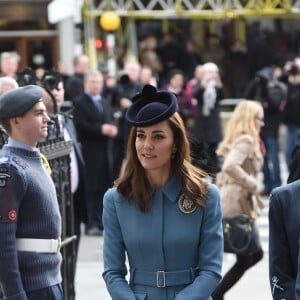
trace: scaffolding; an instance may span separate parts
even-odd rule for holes
[[[112,10],[123,17],[129,17],[139,19],[148,18],[146,19],[181,18],[216,19],[246,17],[271,17],[298,18],[300,13],[300,0],[293,1],[291,0],[208,0],[123,0],[86,0],[86,9],[84,13],[86,17],[95,17],[100,16],[105,10]]]
[[[300,15],[300,0],[85,0],[84,5],[83,12],[85,44],[85,50],[91,58],[92,66],[96,67],[96,51],[94,46],[95,30],[95,20],[100,17],[106,11],[113,11],[126,20],[126,24],[125,28],[121,28],[122,32],[119,32],[122,37],[127,39],[132,56],[136,56],[137,52],[136,46],[137,42],[135,23],[136,20],[153,20],[158,19],[168,23],[168,20],[184,19],[195,20],[232,20],[236,21],[238,34],[241,40],[245,40],[245,24],[244,20],[248,18],[258,18],[299,19]]]

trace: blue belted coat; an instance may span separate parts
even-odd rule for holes
[[[118,193],[115,188],[109,189],[104,196],[104,210],[103,214],[104,230],[104,246],[103,250],[104,268],[103,276],[110,294],[113,300],[132,300],[138,299],[151,300],[208,300],[221,277],[221,271],[223,251],[223,237],[222,232],[220,198],[218,190],[214,184],[209,184],[209,194],[204,210],[197,206],[195,211],[188,213],[180,210],[178,201],[181,195],[181,189],[177,177],[173,176],[165,186],[159,190],[152,190],[152,206],[150,210],[144,213],[137,209],[134,203],[129,201]],[[127,255],[131,274],[127,274],[126,254]]]

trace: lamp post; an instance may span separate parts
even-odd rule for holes
[[[110,76],[115,76],[117,67],[116,68],[115,51],[115,31],[119,28],[120,24],[120,18],[118,14],[113,11],[105,11],[101,16],[99,20],[100,26],[101,26],[103,30],[107,32],[106,37],[106,43],[108,50],[108,57],[107,61],[108,71]]]

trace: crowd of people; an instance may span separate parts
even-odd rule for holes
[[[8,135],[8,142],[0,152],[0,246],[2,250],[0,256],[0,299],[26,299],[62,300],[61,276],[57,273],[62,260],[57,250],[49,250],[49,240],[59,241],[60,234],[59,217],[54,189],[38,149],[38,142],[49,135],[54,126],[58,125],[65,140],[73,142],[70,156],[70,179],[74,205],[74,223],[77,255],[83,227],[86,235],[104,237],[104,267],[103,276],[112,299],[204,299],[222,300],[229,289],[236,284],[246,271],[262,259],[264,250],[237,256],[237,261],[222,279],[221,272],[223,251],[222,230],[222,216],[231,216],[243,213],[253,218],[252,210],[263,195],[269,197],[270,241],[269,245],[270,289],[273,299],[300,299],[300,274],[298,279],[299,230],[297,205],[298,177],[288,184],[282,181],[279,159],[279,151],[284,151],[286,164],[291,174],[299,160],[297,149],[300,126],[300,58],[296,57],[282,65],[267,65],[255,72],[252,79],[237,86],[238,103],[225,129],[222,125],[220,101],[225,97],[224,73],[221,56],[213,36],[206,52],[198,56],[191,40],[187,44],[187,65],[181,65],[172,35],[165,35],[165,46],[155,53],[160,60],[150,61],[149,49],[141,56],[142,60],[130,57],[123,61],[122,68],[114,78],[103,63],[97,70],[91,70],[89,58],[85,53],[74,57],[74,74],[64,74],[59,69],[47,70],[18,70],[19,57],[15,52],[3,52],[0,57],[0,119],[3,131]],[[263,190],[259,190],[257,175],[263,172]],[[285,140],[284,147],[280,142],[281,128],[284,128]],[[48,116],[57,115],[57,124],[53,124]],[[51,204],[49,212],[43,207],[46,200]],[[32,199],[37,199],[38,207],[33,207]],[[126,273],[130,272],[130,283],[126,281]],[[36,228],[28,227],[28,223],[37,224]],[[50,210],[55,216],[54,221],[49,215]],[[42,264],[50,267],[41,271]],[[130,270],[125,265],[128,257]],[[40,184],[45,181],[48,190]],[[33,270],[27,266],[35,263]],[[44,255],[49,252],[56,257]]]

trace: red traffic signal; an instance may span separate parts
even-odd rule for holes
[[[101,49],[103,46],[103,42],[100,38],[96,38],[98,39],[95,39],[95,48],[97,49]]]

